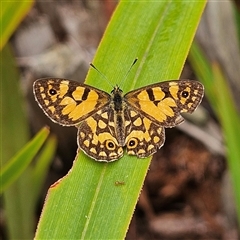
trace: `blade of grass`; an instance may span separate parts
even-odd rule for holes
[[[221,123],[222,128],[224,136],[226,147],[227,145],[227,156],[229,169],[231,174],[231,178],[233,185],[234,192],[237,212],[238,218],[238,224],[240,224],[240,177],[239,173],[240,165],[240,150],[239,146],[240,126],[240,117],[237,110],[236,106],[235,106],[232,94],[225,78],[219,66],[215,62],[213,65],[213,73],[214,81],[216,88],[216,95],[218,103],[218,116]]]
[[[18,80],[20,77],[15,64],[13,55],[9,45],[6,45],[1,52],[1,82],[0,80],[1,88],[1,106],[0,110],[1,114],[1,142],[0,146],[1,158],[1,165],[6,162],[27,143],[29,136],[27,119],[24,110],[23,98],[21,94]],[[31,238],[33,225],[33,214],[31,218],[28,214],[27,208],[29,207],[28,200],[28,194],[23,194],[23,189],[27,186],[24,186],[27,181],[25,176],[22,175],[11,187],[4,192],[3,196],[7,230],[10,239],[23,238],[21,239]]]
[[[35,165],[32,170],[32,188],[33,202],[35,203],[38,199],[39,193],[40,193],[47,175],[48,169],[52,159],[53,159],[56,149],[57,142],[56,141],[56,137],[52,136],[50,136],[46,142],[41,152],[40,152]]]
[[[204,55],[201,50],[195,42],[192,46],[189,56],[190,61],[199,79],[204,83],[207,97],[221,124],[227,148],[227,156],[229,168],[231,173],[234,190],[235,197],[236,201],[236,205],[238,217],[238,221],[240,224],[240,178],[239,174],[240,164],[240,151],[239,147],[240,125],[240,118],[237,110],[230,90],[226,80],[218,65],[215,62],[212,66]]]
[[[198,77],[204,85],[205,87],[205,92],[213,108],[217,110],[217,105],[216,92],[216,87],[213,80],[213,74],[212,69],[209,63],[205,57],[202,53],[197,43],[193,42],[191,49],[189,53],[189,59]]]
[[[124,85],[124,91],[165,79],[178,78],[184,63],[206,1],[198,2],[176,2],[172,1],[138,2],[122,1],[115,12],[108,27],[94,60],[95,66],[115,84],[119,83],[124,77],[134,59],[139,56],[139,61],[132,69]],[[73,167],[66,177],[62,179],[52,186],[48,193],[35,238],[40,239],[72,238],[89,239],[123,239],[127,230],[146,174],[150,163],[150,159],[138,159],[134,157],[125,156],[120,160],[109,164],[96,162],[81,153],[76,159]],[[93,69],[88,73],[87,82],[97,87],[101,86],[105,91],[111,91],[110,86],[103,82],[99,74]],[[116,182],[124,182],[120,185]]]
[[[0,19],[0,26],[1,30],[0,39],[0,51],[1,51],[3,47],[7,42],[10,37],[17,27],[33,5],[34,1],[29,0],[27,1],[1,1],[0,6],[0,12],[1,10]]]
[[[13,157],[4,165],[0,174],[1,183],[0,194],[22,174],[25,169],[26,169],[45,141],[49,133],[49,131],[47,128],[43,128],[35,137],[22,148],[20,152],[19,152]]]
[[[236,25],[235,25],[237,29],[238,38],[238,42],[240,46],[240,13],[239,8],[237,8],[236,4],[234,5],[233,3],[233,6],[234,10],[233,8],[235,15],[235,19]]]
[[[9,38],[15,30],[34,2],[30,0],[31,1],[1,1],[0,6],[0,32],[1,30],[0,39],[0,59],[1,79],[0,83],[1,97],[1,106],[0,110],[1,116],[0,120],[1,132],[1,141],[0,145],[1,161],[1,165],[12,157],[15,153],[21,149],[28,140],[29,133],[28,130],[28,124],[24,109],[23,99],[21,95],[18,81],[20,78],[14,60],[14,58],[9,45],[5,45]],[[31,188],[26,187],[30,181],[26,173],[20,176],[18,180],[3,194],[4,213],[8,237],[10,239],[28,239],[32,238],[34,226],[34,219],[33,210],[30,206],[33,204],[29,202],[31,192]]]

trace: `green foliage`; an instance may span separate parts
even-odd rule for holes
[[[1,12],[0,21],[1,30],[0,39],[0,49],[1,51],[3,47],[7,42],[9,38],[15,30],[27,13],[32,6],[34,1],[29,0],[27,1],[2,1],[0,7]]]
[[[107,29],[94,60],[94,64],[111,81],[111,85],[120,84],[124,92],[138,87],[168,79],[178,79],[186,58],[206,1],[178,2],[168,1],[142,2],[122,1],[117,8]],[[98,163],[81,153],[77,157],[70,172],[62,179],[52,186],[49,190],[36,234],[36,239],[124,239],[127,230],[146,174],[150,163],[150,159],[139,159],[125,155],[121,160],[111,163]],[[113,88],[106,83],[96,70],[90,69],[87,79],[87,83],[109,92]],[[125,82],[121,82],[136,56],[140,59],[132,69]],[[125,184],[117,184],[122,181]]]
[[[3,191],[4,208],[7,221],[8,234],[10,239],[18,239],[16,238],[28,239],[33,237],[35,212],[34,211],[39,194],[45,176],[42,172],[46,172],[54,153],[56,146],[56,142],[54,138],[50,138],[42,151],[43,153],[48,152],[47,156],[39,162],[37,161],[35,166],[31,168],[28,167],[47,137],[49,132],[47,129],[43,129],[32,141],[28,143],[28,122],[24,110],[23,100],[18,82],[19,77],[18,72],[13,60],[14,58],[7,44],[3,49],[1,53],[5,61],[1,63],[2,74],[1,89],[2,96],[1,119],[1,126],[2,126],[0,150],[2,159],[1,164],[1,194]]]
[[[211,64],[206,58],[196,43],[195,42],[192,46],[189,56],[190,60],[195,72],[200,80],[204,83],[205,88],[207,97],[210,102],[213,109],[220,122],[225,140],[225,144],[227,148],[227,157],[229,169],[230,170],[233,184],[236,203],[238,217],[238,221],[240,224],[240,177],[239,173],[240,165],[240,150],[239,146],[240,126],[240,118],[236,107],[233,99],[231,91],[227,83],[227,81],[220,68],[216,63]]]
[[[27,119],[24,110],[23,99],[19,90],[20,89],[18,84],[19,74],[15,65],[14,59],[9,45],[6,45],[1,52],[1,58],[5,60],[1,62],[1,94],[2,106],[0,110],[1,112],[1,124],[2,128],[0,149],[2,160],[1,164],[6,164],[8,160],[24,146],[28,140],[28,135],[29,137]],[[28,201],[28,196],[24,190],[25,186],[24,185],[29,179],[25,176],[21,176],[12,186],[5,191],[3,195],[5,215],[7,220],[7,227],[9,238],[13,239],[18,237],[23,238],[28,238],[32,236],[31,232],[33,227],[33,214],[26,210],[29,206]],[[25,226],[20,226],[22,222]]]
[[[0,117],[1,133],[1,142],[0,146],[1,158],[1,192],[5,189],[9,183],[13,183],[3,193],[2,198],[4,206],[4,214],[6,221],[7,230],[9,239],[30,239],[33,237],[34,223],[34,211],[38,194],[41,187],[42,178],[36,180],[32,175],[31,169],[26,169],[33,157],[33,152],[35,148],[40,148],[40,145],[36,146],[36,144],[43,144],[37,141],[32,148],[22,150],[22,154],[9,161],[13,156],[19,152],[28,141],[29,137],[28,121],[25,112],[25,108],[19,85],[19,81],[20,77],[9,45],[6,43],[11,35],[15,30],[32,5],[33,1],[2,1],[0,5],[1,14],[0,19],[1,32],[0,37],[1,63],[0,61],[1,77],[0,85],[1,99]],[[52,146],[50,151],[54,151],[54,140],[49,139],[48,144],[44,147]],[[45,163],[45,172],[51,156],[49,155],[50,158],[46,158]],[[38,170],[40,164],[37,163],[34,169],[34,175]],[[37,187],[33,192],[32,190],[33,185]]]
[[[46,139],[49,131],[46,129],[44,129],[31,141],[19,152],[13,157],[4,165],[0,174],[1,184],[0,193],[1,193],[11,184],[20,176],[27,167],[39,150],[42,145]]]

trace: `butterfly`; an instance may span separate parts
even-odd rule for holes
[[[97,161],[111,162],[117,160],[123,156],[125,147],[128,155],[135,155],[140,158],[144,158],[149,156],[156,152],[164,143],[165,139],[165,128],[171,128],[185,121],[180,114],[185,112],[192,113],[200,103],[204,94],[204,87],[200,82],[188,80],[175,80],[162,82],[146,86],[124,94],[118,85],[114,87],[110,94],[99,89],[67,79],[50,78],[35,80],[33,88],[35,98],[39,105],[47,116],[53,121],[64,126],[74,126],[78,127],[77,140],[79,148],[89,156]]]

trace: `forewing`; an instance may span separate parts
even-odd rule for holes
[[[98,161],[102,161],[109,162],[119,159],[123,154],[123,149],[120,145],[117,138],[114,120],[114,114],[113,109],[107,106],[96,113],[89,117],[80,124],[78,131],[78,146],[89,156],[94,159]]]
[[[87,85],[81,84],[77,82],[64,79],[60,79],[48,78],[46,79],[40,79],[35,81],[33,87],[34,95],[36,100],[47,116],[53,121],[62,125],[70,126],[79,124],[82,121],[99,110],[101,108],[108,104],[110,100],[110,95],[100,90]]]
[[[146,116],[158,125],[165,127],[172,127],[180,123],[184,120],[180,113],[186,112],[191,113],[195,110],[200,103],[204,94],[204,87],[200,82],[187,80],[173,80],[159,83],[151,85],[132,91],[128,93],[124,96],[127,103],[142,114]]]

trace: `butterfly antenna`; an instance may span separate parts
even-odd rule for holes
[[[136,63],[138,60],[138,58],[135,58],[133,62],[130,67],[125,76],[120,83],[119,86],[121,86],[121,83],[125,81],[129,74],[132,68]],[[112,87],[113,87],[110,82],[108,78],[100,71],[99,71],[93,63],[90,63],[90,66],[96,70],[111,86]]]
[[[111,87],[113,87],[110,82],[108,78],[99,70],[97,69],[95,65],[92,64],[94,63],[90,63],[90,66],[98,72],[108,83]]]
[[[130,67],[125,76],[121,81],[119,85],[120,87],[123,81],[124,82],[128,76],[132,68],[136,63],[138,60],[138,58],[135,58],[133,62]]]

